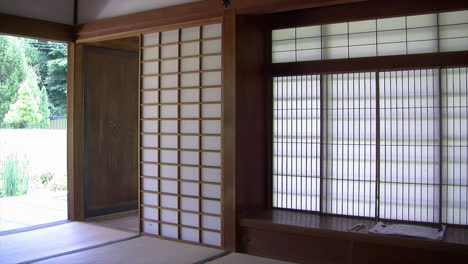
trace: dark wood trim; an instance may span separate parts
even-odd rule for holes
[[[74,76],[75,68],[75,44],[71,42],[68,46],[67,76],[67,144],[67,184],[68,196],[67,200],[68,220],[76,220],[75,204],[76,196],[74,191],[75,189],[75,183],[74,179],[75,175],[74,159],[75,155],[74,150],[74,110],[75,74]]]
[[[101,20],[80,25],[76,27],[78,42],[82,42],[93,41],[105,36],[112,37],[120,37],[138,34],[156,28],[169,25],[176,25],[180,27],[187,23],[214,18],[219,18],[223,16],[224,9],[220,0],[203,0],[197,2],[164,8],[113,18]],[[366,1],[369,0],[264,0],[260,1],[244,0],[233,0],[230,7],[236,9],[236,14],[262,14],[316,7]]]
[[[78,0],[72,0],[74,1],[73,12],[73,25],[77,25],[78,17]]]
[[[34,19],[10,15],[0,13],[0,33],[5,34],[46,40],[62,42],[75,42],[74,30],[73,26],[57,23]]]
[[[83,176],[83,93],[82,74],[83,52],[83,45],[79,44],[69,44],[68,63],[68,81],[67,104],[68,112],[67,117],[68,121],[67,130],[67,149],[68,183],[68,219],[75,221],[84,219]]]
[[[247,15],[252,15],[267,14],[295,10],[311,8],[315,8],[325,6],[336,5],[359,2],[370,1],[368,0],[258,0],[254,1],[250,0],[232,0],[232,7],[236,9],[236,14]]]
[[[222,160],[222,247],[227,250],[232,251],[237,251],[237,228],[236,195],[237,190],[236,181],[236,44],[236,15],[234,9],[227,9],[224,13],[222,33],[223,37],[222,54],[222,91],[223,103],[222,108],[223,112],[222,131],[222,149],[223,151]]]
[[[342,22],[371,19],[410,15],[415,15],[427,13],[443,12],[464,9],[468,8],[468,1],[452,0],[447,0],[443,1],[437,0],[367,0],[369,1],[333,6],[329,6],[317,8],[272,14],[267,18],[271,28],[280,28],[295,27]]]
[[[344,59],[317,61],[290,63],[284,63],[272,64],[272,76],[285,76],[307,74],[321,74],[326,73],[349,72],[378,71],[418,68],[444,67],[453,66],[463,66],[468,64],[468,51],[462,52],[450,52],[444,53],[422,54],[394,56],[371,57],[363,58]]]

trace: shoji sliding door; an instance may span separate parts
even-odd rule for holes
[[[141,209],[142,233],[215,246],[221,246],[221,136],[222,132],[221,45],[222,24],[210,24],[147,34],[142,37],[141,92],[141,152],[140,156],[141,190]]]

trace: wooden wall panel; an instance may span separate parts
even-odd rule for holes
[[[84,51],[84,148],[85,159],[84,163],[85,191],[85,216],[89,217],[137,208],[138,192],[138,70],[138,54],[88,46]]]
[[[253,211],[263,210],[268,207],[268,183],[267,146],[267,141],[271,132],[267,128],[266,123],[267,115],[266,106],[271,95],[270,88],[267,83],[266,75],[268,67],[268,32],[262,16],[253,17],[247,16],[238,16],[236,22],[236,148],[236,164],[237,210],[239,218]]]

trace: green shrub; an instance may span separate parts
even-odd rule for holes
[[[44,173],[39,176],[40,178],[41,183],[45,186],[47,186],[52,179],[54,178],[54,174],[50,172],[45,172],[47,173]]]
[[[5,193],[4,196],[12,196],[23,195],[27,193],[29,180],[28,175],[27,164],[24,162],[20,162],[14,155],[10,155],[7,159],[3,171],[3,189]]]

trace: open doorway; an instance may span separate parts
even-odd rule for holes
[[[138,232],[139,228],[138,213],[138,143],[139,134],[138,130],[139,74],[139,37],[125,38],[85,44],[83,51],[84,134],[84,172],[83,176],[84,202],[84,217],[91,221],[121,229]]]
[[[67,219],[67,82],[67,44],[54,42],[0,35],[0,232],[8,231],[65,220]]]

